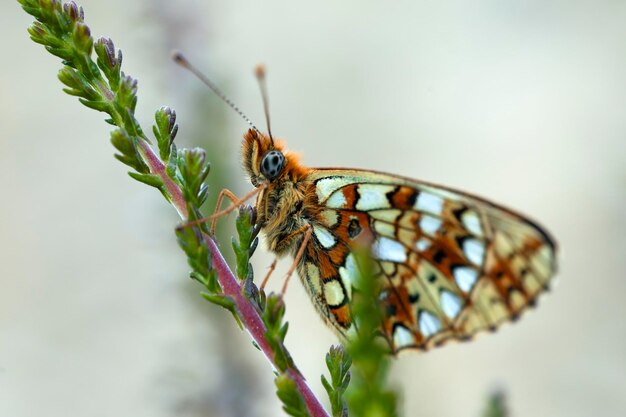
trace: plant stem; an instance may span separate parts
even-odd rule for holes
[[[217,273],[219,282],[224,294],[230,296],[236,304],[238,313],[244,327],[272,365],[275,368],[274,353],[265,338],[266,328],[261,317],[256,309],[244,295],[240,284],[223,257],[215,241],[210,236],[203,234],[204,239],[210,251],[213,267]],[[151,173],[160,177],[165,185],[169,195],[171,203],[177,211],[183,221],[187,221],[188,211],[180,188],[166,173],[164,164],[146,141],[138,141],[140,152]],[[312,417],[329,417],[329,415],[318,400],[297,368],[292,367],[287,370],[287,374],[295,383],[299,392],[302,396]]]
[[[188,220],[188,212],[186,203],[183,197],[182,191],[178,185],[167,175],[165,165],[149,144],[146,141],[140,140],[136,143],[138,144],[138,149],[151,174],[157,175],[162,180],[169,195],[168,195],[170,202],[174,207],[183,221]]]

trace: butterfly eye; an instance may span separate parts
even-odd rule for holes
[[[261,172],[268,180],[272,180],[276,178],[280,172],[283,167],[285,158],[281,152],[274,150],[272,150],[265,155],[262,160],[261,165]]]

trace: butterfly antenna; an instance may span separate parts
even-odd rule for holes
[[[177,51],[173,53],[172,57],[175,62],[182,67],[188,70],[198,78],[218,96],[223,101],[243,118],[250,126],[253,129],[258,133],[261,133],[257,128],[245,114],[204,74],[191,64],[182,53]]]
[[[265,77],[266,73],[264,65],[257,65],[255,69],[255,75],[257,79],[261,93],[262,97],[264,110],[268,132],[272,146],[274,145],[274,142],[271,130],[269,111],[269,103],[266,84],[266,79]]]

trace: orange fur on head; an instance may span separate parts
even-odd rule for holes
[[[277,150],[284,154],[285,160],[285,166],[280,175],[273,181],[281,181],[286,180],[297,181],[301,179],[309,173],[309,169],[302,166],[299,162],[299,155],[288,151],[284,151],[285,144],[279,140],[272,141],[269,136],[258,132],[253,129],[249,129],[244,135],[244,140],[242,144],[242,160],[243,166],[249,177],[253,185],[256,187],[267,180],[260,171],[260,166],[263,156],[268,152],[272,150]]]

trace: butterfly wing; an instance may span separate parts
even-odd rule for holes
[[[369,171],[334,169],[316,169],[308,176],[319,212],[313,222],[313,235],[298,268],[320,314],[345,337],[354,330],[350,314],[350,303],[357,266],[351,250],[359,240],[370,242],[376,269],[373,273],[382,280],[380,299],[385,315],[382,332],[394,353],[405,348],[425,349],[442,344],[449,340],[466,340],[482,330],[494,330],[503,322],[514,320],[546,290],[556,270],[556,244],[541,227],[520,215],[478,197],[450,189],[397,176]]]

